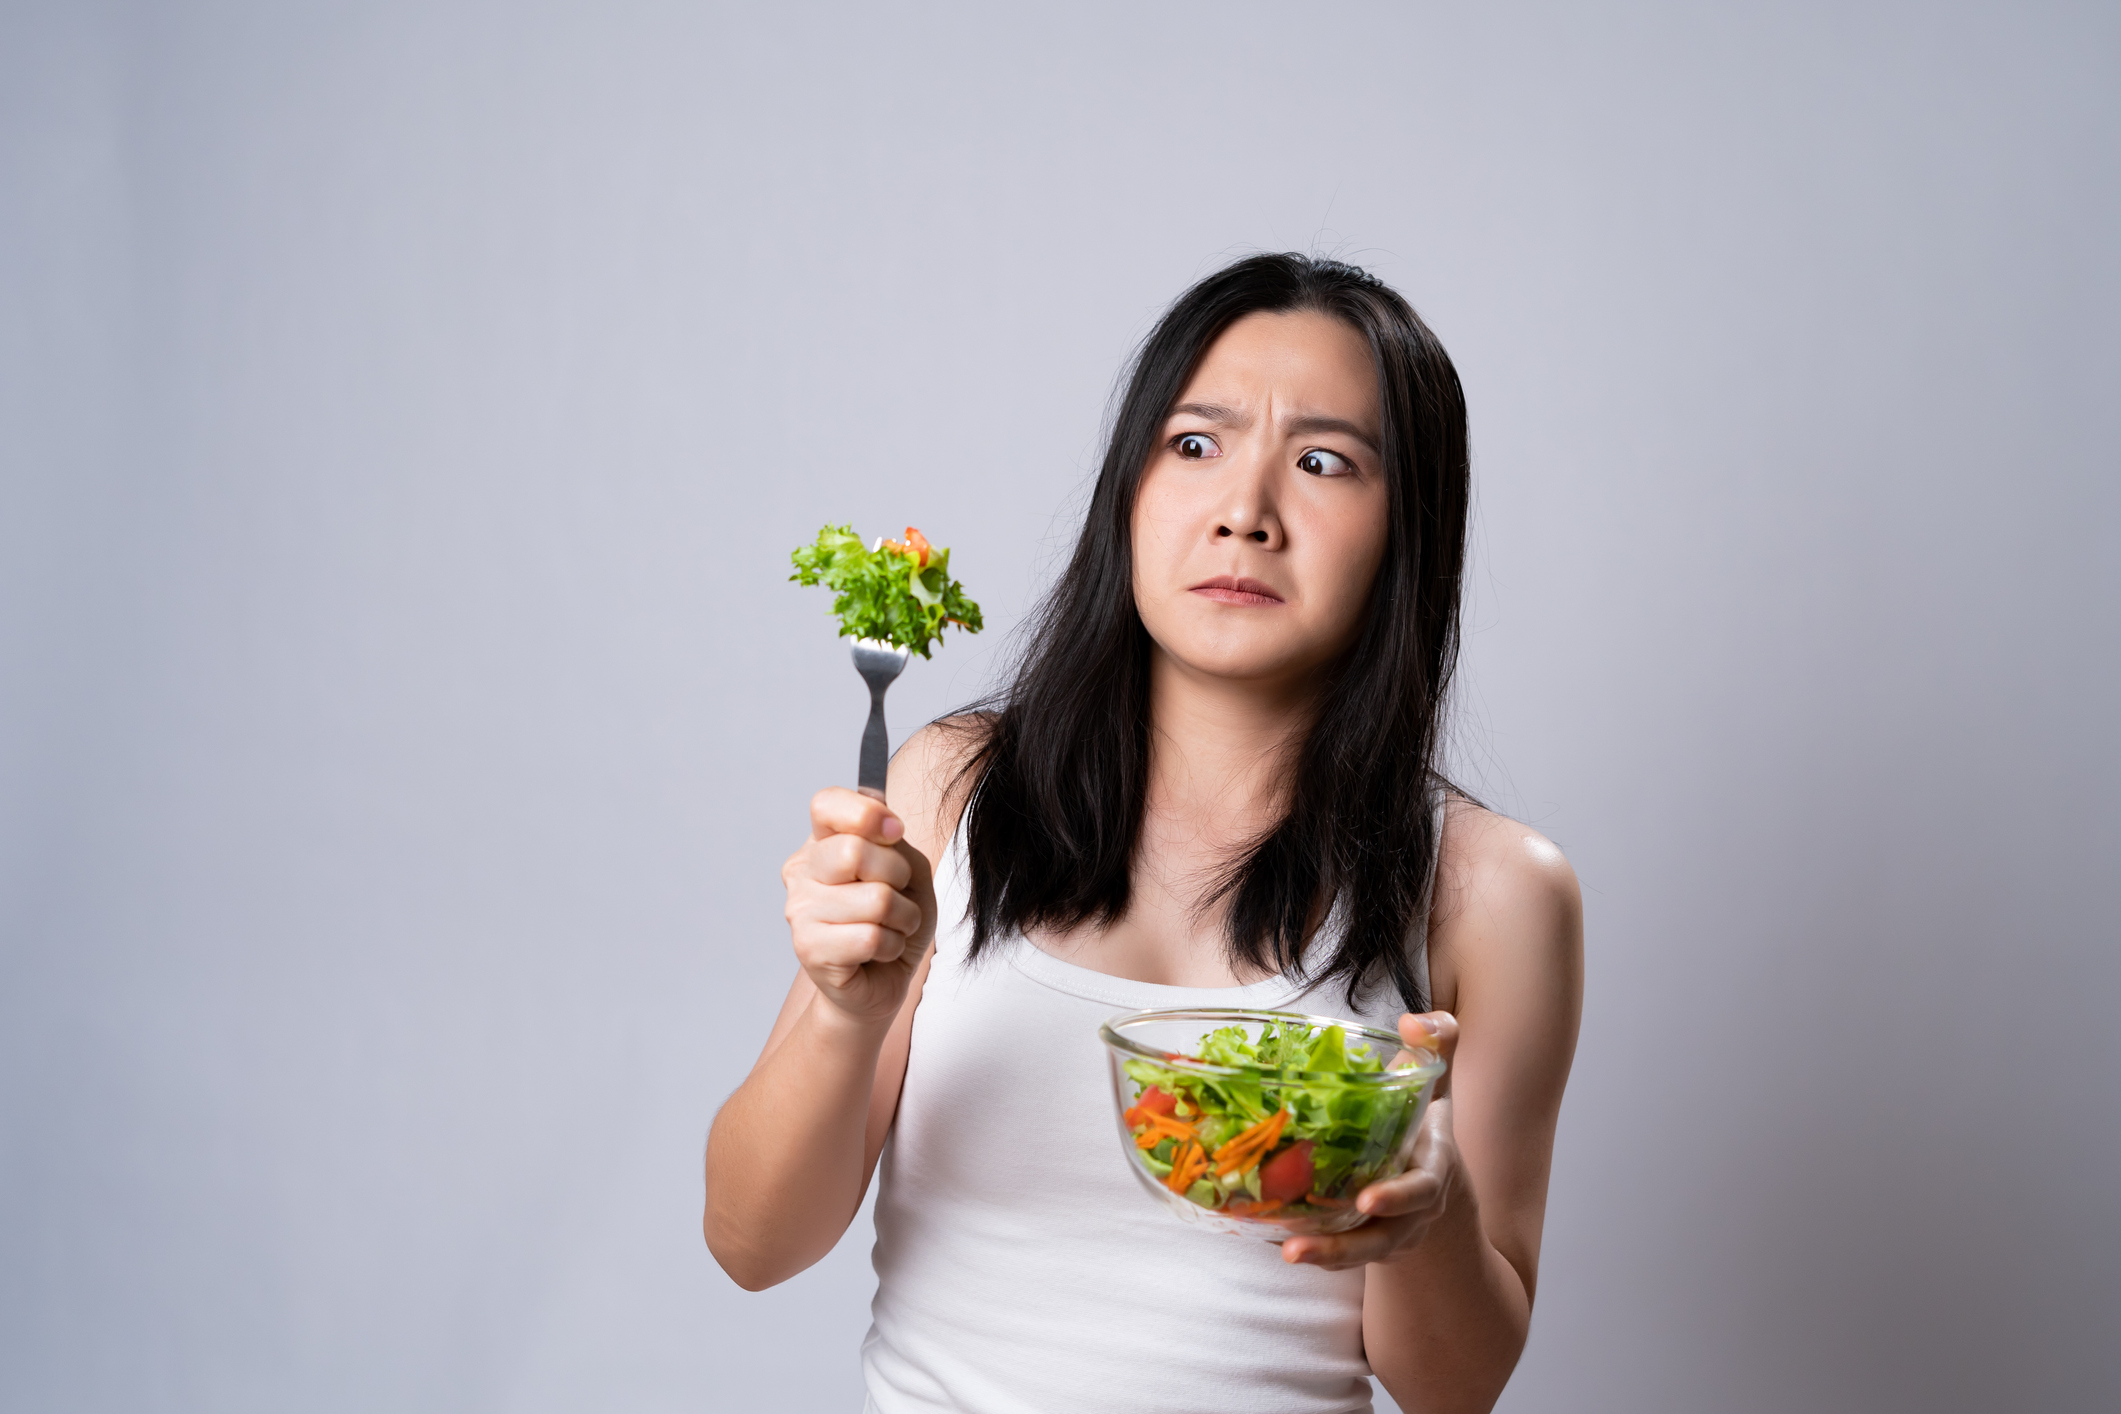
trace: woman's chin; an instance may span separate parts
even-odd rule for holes
[[[1249,687],[1274,695],[1293,689],[1306,689],[1315,682],[1324,665],[1305,645],[1277,645],[1214,643],[1180,646],[1160,645],[1167,656],[1190,677]]]

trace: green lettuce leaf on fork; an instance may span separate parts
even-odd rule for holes
[[[813,544],[796,549],[790,556],[796,570],[789,579],[806,586],[824,584],[836,592],[833,608],[843,635],[901,646],[928,659],[946,624],[976,633],[984,627],[980,608],[948,574],[949,549],[931,546],[916,528],[908,527],[905,541],[883,540],[870,549],[846,526],[823,526]]]

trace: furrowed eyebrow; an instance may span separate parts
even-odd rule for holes
[[[1237,410],[1223,405],[1208,403],[1189,402],[1176,405],[1171,410],[1171,416],[1190,415],[1219,425],[1230,426],[1242,426],[1247,420]]]
[[[1293,418],[1285,426],[1285,433],[1295,435],[1328,432],[1341,434],[1359,441],[1375,455],[1381,455],[1381,450],[1374,436],[1356,424],[1345,420],[1328,416],[1313,415]]]
[[[1382,455],[1375,436],[1351,421],[1326,415],[1306,415],[1289,419],[1282,427],[1283,435],[1296,436],[1319,433],[1338,433],[1358,441],[1374,455]],[[1249,418],[1236,409],[1220,404],[1187,401],[1171,408],[1171,416],[1193,416],[1219,426],[1242,427],[1249,425]]]

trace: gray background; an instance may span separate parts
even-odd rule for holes
[[[1324,249],[1367,263],[1413,297],[1456,355],[1473,407],[1479,491],[1459,760],[1470,782],[1568,848],[1588,895],[1589,1009],[1557,1157],[1538,1320],[1508,1411],[2103,1410],[2121,1406],[2116,901],[2117,126],[2121,26],[2111,5],[1802,5],[791,7],[423,2],[0,5],[0,1405],[71,1411],[855,1409],[867,1294],[866,1219],[819,1269],[757,1297],[723,1279],[696,1235],[703,1127],[748,1064],[791,972],[775,877],[813,787],[850,776],[863,703],[815,592],[783,585],[786,551],[828,517],[947,542],[995,628],[910,671],[893,697],[900,730],[976,692],[1071,535],[1112,375],[1165,300],[1225,259],[1258,248]]]

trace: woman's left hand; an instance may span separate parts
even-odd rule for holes
[[[1283,1260],[1337,1271],[1397,1259],[1419,1245],[1447,1216],[1459,1220],[1474,1214],[1473,1191],[1453,1137],[1450,1099],[1437,1097],[1428,1105],[1409,1168],[1398,1176],[1370,1184],[1357,1195],[1356,1205],[1370,1220],[1339,1235],[1290,1237],[1282,1245]],[[1459,1026],[1450,1012],[1433,1012],[1420,1016],[1402,1015],[1397,1028],[1408,1047],[1435,1051],[1449,1061],[1455,1049]]]

